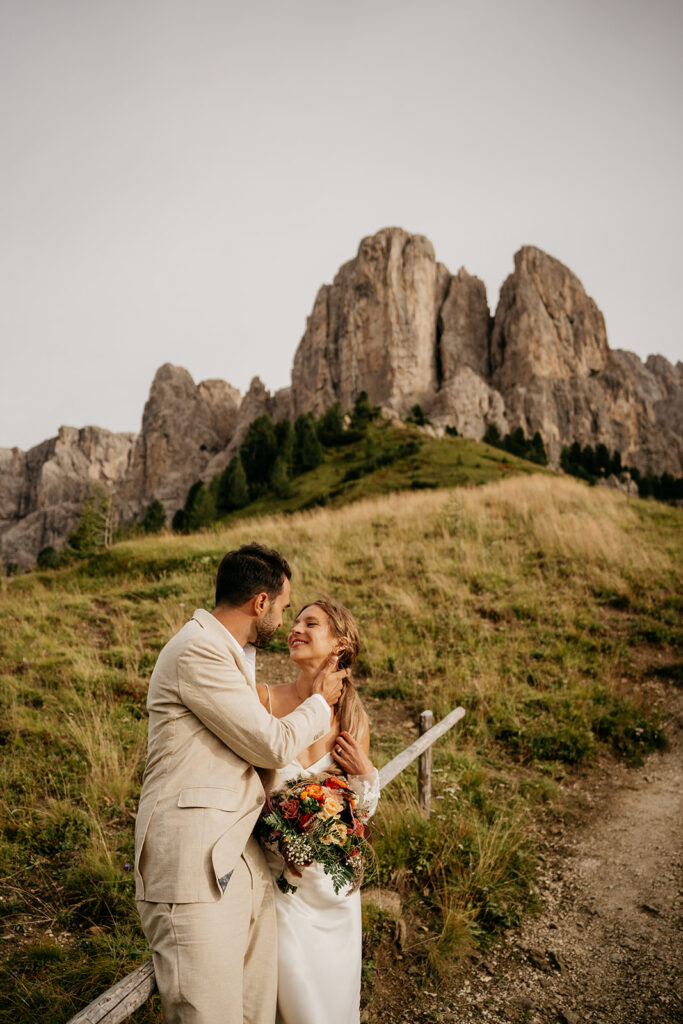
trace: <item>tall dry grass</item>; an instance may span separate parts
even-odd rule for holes
[[[333,593],[356,613],[364,640],[358,684],[370,710],[374,758],[380,765],[414,738],[405,724],[430,705],[438,716],[461,702],[467,718],[434,749],[435,795],[433,819],[425,822],[414,806],[415,769],[411,768],[385,793],[376,820],[376,844],[382,884],[400,890],[409,927],[406,960],[442,974],[462,952],[520,919],[534,904],[534,855],[543,817],[562,813],[566,772],[616,751],[633,760],[662,740],[658,717],[680,661],[681,512],[543,474],[464,490],[404,492],[343,507],[267,517],[187,537],[168,535],[120,543],[100,561],[3,581],[1,592],[0,697],[3,706],[0,820],[0,872],[8,891],[0,912],[25,928],[50,920],[49,953],[25,953],[26,931],[6,953],[6,969],[22,979],[22,999],[11,1004],[14,1021],[64,1019],[92,995],[87,979],[131,966],[146,953],[132,905],[132,823],[146,745],[145,689],[157,652],[198,606],[211,607],[216,566],[225,551],[253,538],[280,549],[293,565],[293,607],[322,591]],[[56,943],[65,956],[50,961]],[[159,1020],[153,1008],[144,1020]]]

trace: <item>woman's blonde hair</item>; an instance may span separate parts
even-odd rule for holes
[[[314,606],[321,608],[329,619],[331,630],[337,641],[338,668],[348,670],[344,681],[341,695],[335,709],[341,731],[348,731],[359,743],[368,731],[368,717],[357,691],[351,670],[357,660],[361,647],[359,630],[355,618],[348,609],[328,596],[323,594],[303,605],[296,617],[300,616],[306,608]]]

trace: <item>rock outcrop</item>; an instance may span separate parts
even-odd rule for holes
[[[4,564],[16,563],[22,569],[34,564],[39,551],[50,544],[60,549],[77,524],[81,506],[94,487],[112,494],[125,475],[136,439],[134,433],[115,433],[95,427],[76,428],[61,427],[57,436],[27,451],[17,449],[0,449],[0,474],[2,481],[0,492],[0,555]]]
[[[332,285],[324,285],[319,291],[302,340],[295,355],[292,373],[292,402],[294,415],[309,411],[320,414],[337,401],[348,409],[362,389],[367,391],[372,403],[392,408],[400,415],[407,413],[413,403],[427,403],[439,386],[436,340],[438,315],[447,292],[450,276],[446,268],[436,262],[432,245],[426,238],[393,227],[362,240],[356,258],[341,267]]]
[[[515,269],[502,286],[490,343],[490,371],[492,384],[503,393],[510,388],[535,378],[563,379],[588,378],[603,369],[607,361],[608,347],[604,318],[575,275],[558,261],[534,247],[524,247],[515,256]]]
[[[602,443],[621,452],[624,463],[683,476],[683,367],[675,368],[663,356],[650,357],[645,365],[634,353],[609,349],[603,316],[576,277],[557,260],[530,246],[515,254],[515,270],[502,287],[490,343],[490,382],[502,395],[510,428],[522,427],[529,436],[540,430],[551,460],[557,463],[562,446],[578,440],[582,445]]]
[[[138,519],[151,500],[160,499],[169,518],[181,507],[191,484],[223,470],[239,447],[250,422],[266,412],[275,420],[308,412],[320,414],[337,401],[348,411],[363,389],[388,418],[402,418],[419,403],[437,431],[450,424],[466,437],[481,438],[490,424],[503,434],[521,426],[528,437],[540,431],[552,462],[557,465],[562,446],[576,441],[620,450],[625,465],[683,476],[683,366],[653,355],[644,363],[634,354],[609,348],[603,316],[576,276],[557,260],[534,247],[523,247],[515,256],[514,271],[503,284],[495,318],[491,317],[484,284],[462,268],[454,276],[437,260],[429,240],[394,227],[362,240],[356,257],[341,267],[332,284],[321,286],[294,358],[291,385],[271,395],[257,376],[245,396],[220,379],[195,384],[187,370],[166,364],[156,373],[144,411],[140,435],[115,434],[96,428],[61,428],[57,437],[29,451],[0,449],[0,554],[4,563],[31,564],[42,546],[62,544],[77,521],[80,505],[94,484],[112,493],[122,520]]]
[[[202,476],[209,462],[227,446],[234,432],[242,399],[237,390],[222,380],[209,380],[196,385],[187,370],[165,363],[156,373],[144,410],[141,431],[136,441],[129,468],[117,491],[116,502],[124,520],[137,519],[152,500],[157,499],[161,502],[170,521],[175,511],[183,505],[189,486]]]
[[[503,433],[521,426],[529,437],[540,430],[552,462],[558,463],[562,446],[576,441],[621,450],[624,461],[645,470],[683,475],[683,366],[674,367],[662,356],[651,356],[645,364],[634,354],[609,349],[603,315],[570,269],[535,247],[525,246],[515,255],[515,268],[502,287],[495,319],[491,319],[483,283],[462,269],[454,276],[436,261],[429,241],[394,228],[362,240],[357,257],[342,267],[332,284],[321,287],[293,363],[292,388],[294,411],[322,411],[338,400],[347,409],[362,389],[390,415],[403,416],[417,402],[436,426],[454,425],[461,434],[479,439],[491,423]]]

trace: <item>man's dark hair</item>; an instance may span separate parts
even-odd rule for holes
[[[286,560],[276,551],[254,542],[229,552],[223,558],[217,571],[215,605],[226,604],[233,607],[239,607],[257,594],[265,591],[272,600],[282,592],[283,578],[291,579],[291,570]]]

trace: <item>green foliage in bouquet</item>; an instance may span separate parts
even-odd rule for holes
[[[344,778],[334,774],[323,774],[307,779],[299,778],[282,789],[270,794],[256,828],[256,834],[261,843],[281,854],[287,866],[300,870],[313,863],[319,863],[330,877],[336,894],[350,883],[352,893],[358,889],[363,878],[364,866],[371,853],[367,827],[357,818],[354,810],[356,801],[355,795]],[[298,887],[287,880],[284,868],[276,882],[283,893],[295,893]]]

